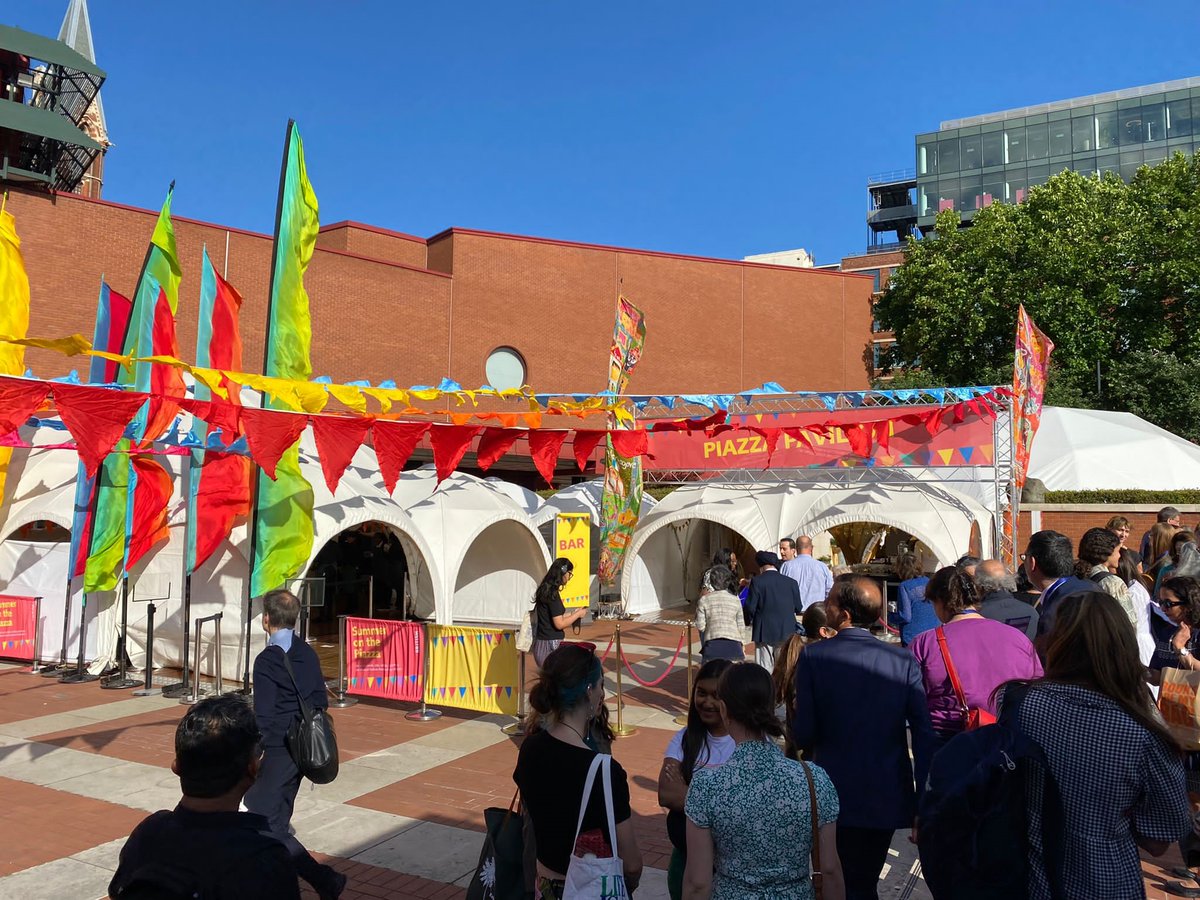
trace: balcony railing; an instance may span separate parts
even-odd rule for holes
[[[867,222],[871,225],[910,219],[915,221],[917,217],[917,208],[915,204],[886,207],[869,210],[867,216]]]
[[[914,166],[906,169],[900,169],[868,176],[868,186],[880,184],[887,184],[912,180],[916,180],[916,170]]]

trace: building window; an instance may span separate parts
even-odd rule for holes
[[[1167,133],[1170,138],[1184,137],[1191,136],[1193,127],[1192,122],[1191,100],[1181,99],[1168,102],[1166,107],[1167,123]]]
[[[492,351],[487,358],[485,366],[485,374],[489,385],[497,390],[507,390],[520,388],[526,384],[527,371],[525,361],[518,351],[510,347],[499,347]]]

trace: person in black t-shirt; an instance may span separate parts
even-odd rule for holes
[[[254,897],[263,900],[300,900],[297,872],[283,842],[271,835],[266,817],[237,810],[243,797],[258,775],[261,753],[261,738],[251,705],[240,695],[226,695],[203,700],[187,712],[176,729],[173,770],[179,777],[183,796],[174,811],[160,810],[142,821],[134,830],[120,853],[119,865],[107,890],[115,900],[137,900],[200,896],[218,898]]]
[[[617,848],[610,847],[603,789],[598,776],[579,827],[579,816],[586,777],[597,751],[592,741],[591,726],[597,719],[611,741],[605,718],[603,669],[592,645],[564,644],[545,658],[539,679],[530,692],[531,717],[541,726],[523,741],[513,777],[530,818],[536,839],[538,889],[545,900],[559,900],[572,852],[589,853],[601,858],[617,855],[622,859],[627,890],[634,891],[642,874],[642,859],[633,831],[627,774],[614,759],[611,766],[613,803]]]
[[[573,575],[573,565],[568,559],[560,557],[554,560],[535,592],[534,603],[536,616],[532,651],[536,662],[540,668],[546,659],[560,644],[565,636],[563,629],[582,620],[587,611],[586,607],[566,611],[560,592]]]

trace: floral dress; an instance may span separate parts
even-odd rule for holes
[[[697,771],[689,788],[685,806],[686,816],[697,826],[711,830],[714,846],[715,870],[712,898],[718,900],[811,900],[814,896],[810,879],[810,857],[813,840],[808,782],[801,763],[786,758],[774,743],[749,741],[740,743],[725,766]],[[815,786],[819,826],[835,822],[840,812],[836,790],[824,769],[809,763]]]

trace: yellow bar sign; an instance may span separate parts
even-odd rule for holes
[[[590,516],[585,513],[559,513],[556,518],[555,541],[555,557],[562,557],[570,560],[573,566],[573,575],[560,592],[565,609],[587,607],[590,603],[590,550],[591,528]]]

